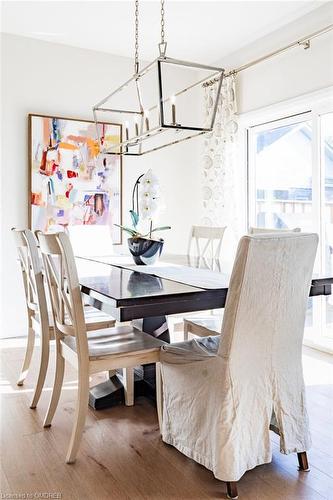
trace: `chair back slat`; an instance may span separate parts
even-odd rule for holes
[[[30,275],[31,273],[30,266],[28,260],[28,249],[26,243],[24,244],[26,245],[17,247],[23,279],[26,298],[27,308],[34,310],[36,309],[36,305],[34,301],[33,294],[31,287],[32,280]]]
[[[73,321],[71,307],[71,305],[65,290],[64,273],[65,275],[61,254],[58,258],[60,262],[60,273],[57,269],[56,263],[54,261],[49,255],[45,255],[44,260],[47,272],[48,280],[54,306],[54,312],[58,327],[62,331],[64,325],[67,332],[68,326],[65,321],[66,314],[71,324]]]
[[[38,248],[36,239],[31,230],[18,230],[13,227],[12,232],[17,248],[24,284],[26,298],[26,302],[28,310],[34,313],[38,313],[40,321],[46,330],[48,326],[48,316],[43,274],[41,260],[39,256]]]
[[[82,297],[73,252],[68,235],[64,233],[44,234],[39,231],[38,236],[40,244],[40,249],[43,256],[44,265],[49,287],[53,315],[56,328],[56,335],[70,335],[76,337],[78,355],[88,357],[88,347]]]
[[[220,258],[222,242],[226,227],[193,226],[191,230],[190,235],[188,249],[188,255],[190,258],[193,243],[193,239],[195,241],[196,253],[196,257],[200,259],[208,259],[217,260]]]
[[[31,256],[27,243],[23,246],[18,247],[18,252],[21,265],[22,272],[24,277],[26,296],[27,302],[28,307],[36,311],[37,305],[37,294],[34,271],[32,267]]]
[[[36,310],[38,306],[37,305],[37,293],[35,279],[35,275],[33,270],[31,253],[29,249],[27,240],[23,230],[17,230],[13,228],[12,231],[17,248],[23,278],[26,297],[27,306],[29,309]]]

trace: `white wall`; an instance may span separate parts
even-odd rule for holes
[[[289,50],[239,73],[237,78],[238,96],[238,113],[243,113],[279,102],[329,86],[333,84],[333,31],[312,40],[310,49],[306,50],[300,47]],[[233,69],[261,57],[303,37],[315,32],[333,22],[333,4],[330,2],[263,38],[262,38],[218,62],[227,69]]]
[[[2,105],[1,195],[2,265],[1,285],[2,291],[2,319],[0,336],[25,335],[26,323],[22,286],[15,250],[10,232],[11,227],[28,227],[28,198],[27,113],[37,113],[87,119],[92,119],[91,107],[112,89],[124,82],[133,73],[133,60],[101,53],[2,33],[1,41],[2,61],[1,65]],[[151,167],[159,178],[164,195],[166,209],[159,222],[172,225],[172,230],[165,234],[165,252],[185,253],[189,226],[198,222],[200,215],[200,177],[197,165],[199,142],[194,140],[139,158],[125,158],[123,165],[123,215],[126,222],[131,190],[134,182],[139,175]]]

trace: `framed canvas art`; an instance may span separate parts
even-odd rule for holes
[[[121,224],[122,200],[121,184],[122,180],[122,165],[120,155],[100,155],[95,123],[91,121],[29,114],[29,146],[30,212],[29,216],[31,230],[52,231],[66,231],[70,226],[91,225],[106,226],[114,244],[121,244],[121,230],[113,224]],[[99,123],[100,134],[106,144],[119,143],[122,132],[121,125],[109,123]]]

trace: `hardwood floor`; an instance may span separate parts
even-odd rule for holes
[[[76,386],[75,373],[66,368],[64,391],[51,429],[43,429],[42,425],[50,394],[54,363],[52,354],[45,387],[37,409],[31,411],[29,407],[37,366],[37,352],[33,360],[33,367],[23,387],[15,386],[24,353],[23,340],[16,339],[0,341],[2,355],[0,388],[1,392],[1,480],[0,498],[53,498],[86,500],[187,499],[219,499],[227,497],[225,484],[214,479],[212,473],[188,459],[171,447],[162,443],[159,435],[156,411],[150,402],[142,398],[137,399],[134,407],[119,406],[109,410],[89,411],[87,423],[77,461],[74,465],[65,465],[65,457],[71,429]],[[310,473],[298,472],[296,454],[286,456],[279,453],[278,438],[272,433],[274,456],[271,464],[262,466],[246,473],[239,483],[239,498],[243,500],[333,500],[333,357],[304,348],[304,368],[313,441],[313,447],[308,455],[311,469]],[[37,494],[51,494],[42,497]],[[25,493],[25,497],[17,495]]]

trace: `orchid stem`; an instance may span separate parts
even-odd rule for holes
[[[152,219],[150,222],[150,226],[149,237],[151,240],[152,228]]]
[[[138,192],[140,181],[144,174],[141,174],[136,181],[132,192],[132,210],[137,212],[136,213],[139,215],[139,207],[138,196]],[[136,199],[136,208],[135,205],[135,197]]]

